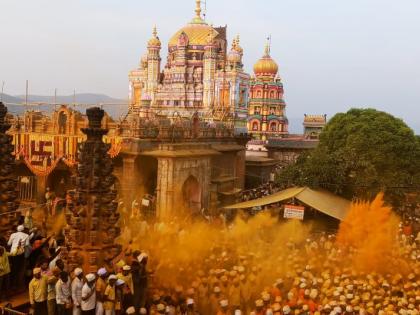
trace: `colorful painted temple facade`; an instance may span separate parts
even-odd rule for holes
[[[285,112],[286,105],[283,98],[283,85],[281,79],[278,75],[278,64],[270,57],[270,47],[267,42],[264,55],[254,66],[254,72],[255,76],[250,80],[250,93],[248,117],[248,132],[252,135],[254,139],[263,140],[275,137],[281,137],[288,134],[288,121]]]
[[[232,122],[235,128],[235,133],[246,133],[248,94],[250,76],[244,71],[242,62],[243,52],[239,42],[239,37],[235,38],[230,48],[228,48],[227,35],[227,27],[214,27],[210,25],[202,18],[200,1],[196,0],[195,17],[185,26],[176,32],[169,41],[166,64],[162,65],[161,54],[162,44],[154,27],[152,38],[148,41],[146,54],[141,58],[139,66],[129,73],[131,103],[131,111],[146,115],[150,112],[158,112],[168,116],[179,115],[183,117],[192,117],[195,113],[209,120],[220,120]]]

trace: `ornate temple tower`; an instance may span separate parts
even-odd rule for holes
[[[288,134],[288,121],[285,115],[285,109],[286,105],[283,99],[283,86],[281,79],[278,75],[278,64],[270,57],[270,46],[267,42],[263,56],[254,66],[255,77],[252,78],[250,85],[250,96],[248,116],[248,131],[255,139],[266,140],[275,137],[281,137]]]
[[[70,246],[70,252],[64,253],[70,267],[83,266],[86,271],[96,269],[117,255],[121,249],[119,245],[114,244],[114,239],[120,235],[120,228],[116,226],[119,218],[117,211],[118,204],[115,200],[117,193],[113,186],[115,181],[112,160],[108,154],[110,146],[104,143],[102,138],[109,131],[101,128],[101,123],[104,113],[102,109],[96,107],[87,109],[86,113],[89,121],[88,127],[81,130],[87,137],[86,141],[82,143],[79,149],[77,174],[75,178],[76,189],[68,192],[66,197],[67,201],[66,216],[67,225],[65,232],[67,242]]]
[[[227,109],[232,117],[236,134],[247,134],[248,95],[250,76],[244,72],[242,60],[243,56],[243,50],[240,44],[239,35],[233,40],[231,49],[227,56],[226,66],[224,71],[218,73],[217,81],[219,104],[222,104],[222,107]]]
[[[157,65],[160,61],[159,52],[161,44],[156,35],[148,42],[148,51],[146,56],[142,57],[139,67],[130,72],[129,76],[131,93],[132,108],[140,108],[143,112],[142,101],[147,98],[151,100],[150,105],[151,110],[170,117],[174,115],[191,118],[195,115],[213,120],[225,120],[233,121],[236,133],[247,133],[247,115],[249,75],[243,71],[242,60],[243,51],[239,44],[239,38],[234,40],[235,57],[229,61],[227,51],[227,27],[214,27],[208,24],[202,16],[201,1],[195,0],[196,5],[194,17],[183,27],[176,32],[169,40],[167,61],[160,74],[156,76]]]
[[[160,69],[160,65],[161,59],[160,57],[161,43],[157,35],[157,31],[155,26],[153,32],[153,36],[148,42],[147,65],[147,80],[146,93],[153,99],[155,93],[157,89],[159,83]]]
[[[12,154],[14,149],[12,142],[12,136],[6,134],[6,132],[11,126],[5,122],[7,111],[6,106],[0,101],[0,235],[13,229],[13,225],[17,223],[18,215],[16,211],[19,206],[17,199],[18,195],[17,188],[17,179],[14,174],[15,160]]]
[[[209,109],[214,104],[215,88],[215,78],[217,66],[217,46],[215,42],[212,34],[210,34],[207,40],[207,43],[205,47],[203,66],[204,70],[203,71],[203,107]]]

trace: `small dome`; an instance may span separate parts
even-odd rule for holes
[[[157,37],[157,32],[156,27],[154,27],[153,32],[153,36],[148,42],[148,46],[151,47],[151,46],[154,47],[161,47],[161,42],[158,36]]]
[[[228,55],[227,57],[228,61],[233,63],[237,63],[241,62],[242,57],[241,56],[239,52],[235,50],[231,50]]]
[[[270,57],[269,52],[269,45],[266,46],[266,47],[264,56],[254,65],[254,72],[257,77],[264,76],[273,77],[277,75],[278,71],[278,66],[276,62]]]

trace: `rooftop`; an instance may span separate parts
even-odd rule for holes
[[[269,139],[267,144],[266,145],[267,148],[272,148],[293,149],[312,149],[316,148],[319,143],[319,139],[307,139],[302,136],[300,137],[281,138],[273,139]]]

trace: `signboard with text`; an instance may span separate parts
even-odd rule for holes
[[[289,205],[285,205],[284,208],[284,218],[293,219],[303,220],[304,216],[304,208],[303,206]]]

